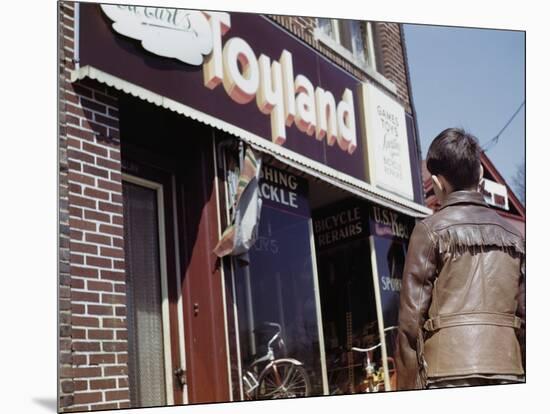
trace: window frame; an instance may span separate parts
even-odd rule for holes
[[[316,26],[313,33],[314,39],[331,49],[343,58],[366,73],[369,76],[385,87],[388,90],[395,95],[397,95],[397,86],[378,71],[377,66],[375,44],[373,34],[373,26],[371,21],[363,21],[366,25],[366,39],[363,39],[365,45],[366,57],[365,61],[358,59],[353,52],[343,46],[340,40],[340,23],[348,19],[324,18],[316,18]],[[330,20],[334,37],[330,36],[323,32],[319,23],[320,19]],[[351,42],[353,48],[353,39]]]

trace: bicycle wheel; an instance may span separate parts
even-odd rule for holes
[[[283,398],[304,397],[310,394],[311,388],[309,378],[306,371],[303,366],[297,364],[289,361],[274,361],[272,365],[262,372],[259,379],[259,384],[256,396],[257,399],[276,399]]]

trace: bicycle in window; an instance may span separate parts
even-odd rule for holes
[[[254,360],[244,372],[242,377],[244,394],[247,400],[266,399],[277,399],[284,398],[305,397],[310,395],[311,389],[309,377],[303,363],[296,359],[284,357],[282,358],[276,358],[274,348],[275,345],[286,354],[286,350],[284,341],[281,335],[281,327],[278,323],[266,322],[264,326],[275,328],[276,332],[267,343],[267,353],[263,356]]]
[[[363,368],[364,376],[363,381],[358,385],[358,391],[367,393],[383,391],[385,388],[385,384],[384,380],[386,374],[381,363],[379,367],[374,361],[373,354],[375,350],[381,347],[382,343],[380,342],[372,346],[366,348],[352,347],[352,351],[364,353]],[[390,383],[393,389],[395,389],[396,372],[394,359],[390,357],[387,357]],[[384,329],[384,334],[397,330],[397,326],[392,326]]]

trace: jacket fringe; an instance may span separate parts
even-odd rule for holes
[[[522,237],[507,231],[499,226],[491,224],[486,224],[482,225],[478,224],[466,225],[462,224],[455,226],[451,226],[440,231],[436,231],[438,234],[439,253],[448,252],[453,254],[461,252],[465,250],[482,250],[486,247],[495,246],[499,248],[524,255],[525,253],[525,243]]]

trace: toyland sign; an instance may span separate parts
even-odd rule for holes
[[[299,130],[320,140],[326,138],[328,145],[338,144],[341,150],[353,153],[357,146],[353,94],[349,89],[345,89],[337,105],[333,94],[318,86],[314,87],[310,79],[300,73],[294,78],[292,53],[284,49],[278,61],[273,61],[263,53],[257,58],[250,45],[242,38],[234,37],[226,41],[222,49],[222,36],[231,28],[231,19],[228,13],[196,11],[120,5],[101,5],[104,12],[114,21],[113,28],[119,33],[141,41],[145,49],[158,55],[175,58],[185,63],[194,65],[203,64],[204,85],[212,90],[222,84],[228,96],[239,104],[246,104],[255,100],[258,110],[271,117],[271,140],[282,145],[286,140],[286,128],[294,124]],[[203,63],[203,55],[207,56]]]
[[[398,140],[385,130],[383,137],[378,135],[385,124],[398,120],[404,126],[404,109],[399,105],[384,110],[383,127],[365,121],[368,142],[361,138],[358,117],[368,117],[367,109],[388,105],[371,91],[378,88],[364,84],[305,45],[263,16],[238,13],[204,12],[178,9],[121,5],[100,5],[81,4],[80,17],[80,64],[91,66],[222,120],[352,176],[364,180],[366,176],[363,153],[366,143],[374,151],[375,145],[370,143],[371,139],[383,140],[387,155],[380,159],[386,164],[376,182],[383,185],[382,175],[390,175],[410,186],[410,167],[408,162],[399,170],[399,160],[408,161],[406,137],[400,129]],[[355,95],[359,90],[364,98]],[[118,34],[116,38],[111,35],[112,31]],[[394,184],[390,190],[398,190]]]

